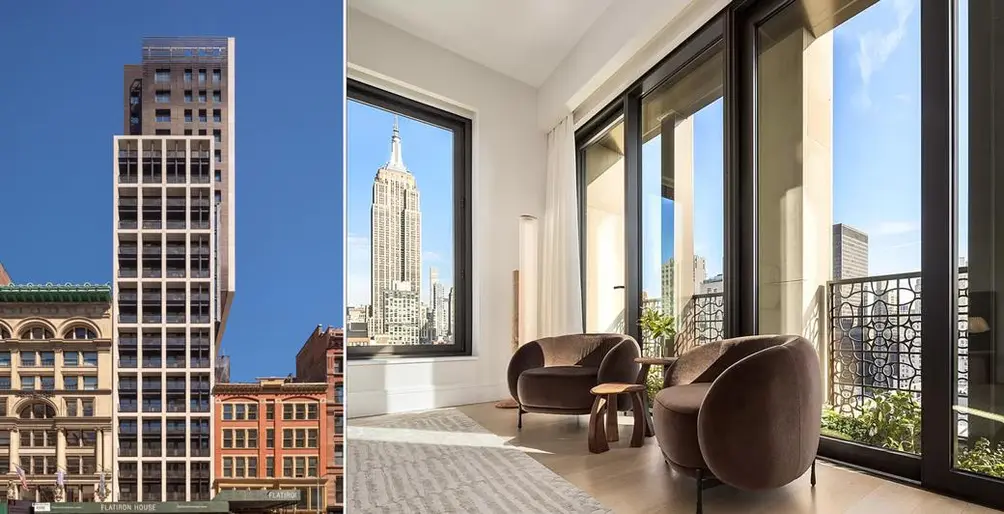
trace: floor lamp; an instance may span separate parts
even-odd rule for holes
[[[521,215],[519,222],[519,268],[513,271],[513,307],[511,347],[510,351],[514,354],[520,345],[537,338],[537,313],[538,261],[539,257],[538,248],[538,221],[536,217],[531,215]],[[507,398],[496,403],[497,408],[517,408],[515,399]]]

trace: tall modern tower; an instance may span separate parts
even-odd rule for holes
[[[114,499],[118,501],[190,501],[210,499],[213,481],[211,391],[215,382],[214,365],[234,292],[234,38],[152,38],[143,40],[142,64],[124,66],[124,135],[114,138],[114,273],[113,308],[116,327],[113,339],[114,362]]]
[[[421,275],[421,218],[418,187],[414,176],[403,163],[399,129],[395,120],[391,142],[390,161],[378,170],[373,184],[371,214],[371,289],[372,319],[369,329],[371,337],[376,344],[417,344],[422,318],[420,297]]]
[[[833,224],[833,279],[839,279],[856,278],[868,276],[869,272],[868,235],[864,232],[845,224]]]

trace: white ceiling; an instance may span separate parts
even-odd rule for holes
[[[589,28],[610,4],[613,0],[349,0],[348,6],[510,77],[535,87],[541,86]]]

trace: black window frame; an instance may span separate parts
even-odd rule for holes
[[[455,301],[454,308],[454,340],[452,344],[436,345],[375,345],[347,346],[347,359],[358,360],[381,358],[437,357],[471,356],[473,348],[472,311],[472,276],[473,270],[472,219],[471,206],[472,192],[473,120],[469,118],[402,96],[354,79],[347,79],[346,100],[356,102],[451,131],[453,135],[453,276]]]

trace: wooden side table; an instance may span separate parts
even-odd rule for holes
[[[648,391],[647,382],[651,365],[663,366],[663,373],[671,365],[677,361],[676,357],[667,358],[655,357],[640,357],[635,359],[635,362],[641,364],[641,368],[636,382],[644,388],[642,394],[645,425],[645,437],[650,437],[654,436],[654,431],[653,422],[648,407]]]
[[[634,423],[632,437],[630,443],[630,447],[641,447],[645,436],[646,424],[643,412],[647,411],[644,406],[643,399],[644,386],[639,384],[619,383],[604,383],[591,388],[591,393],[596,396],[590,415],[588,431],[588,445],[591,453],[601,453],[609,450],[608,442],[619,441],[617,418],[617,396],[623,394],[629,394],[632,401],[632,409],[634,413]],[[605,430],[603,417],[606,413]]]

